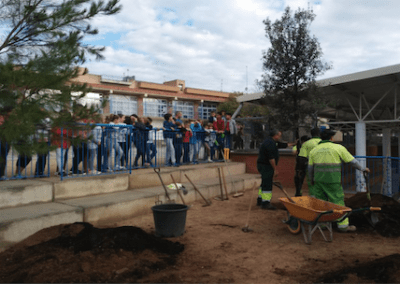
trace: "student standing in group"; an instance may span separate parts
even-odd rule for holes
[[[7,156],[10,149],[10,143],[7,142],[5,138],[0,136],[0,180],[4,180],[6,179],[5,174],[5,172],[7,164]],[[8,119],[13,109],[12,107],[4,107],[0,109],[0,127],[5,127],[3,126],[2,126]]]
[[[180,166],[176,164],[175,152],[173,144],[174,133],[175,129],[175,125],[171,114],[168,113],[164,115],[163,130],[163,136],[165,140],[166,146],[166,156],[165,160],[166,166]]]
[[[146,127],[144,123],[142,118],[137,116],[133,124],[134,128],[133,133],[134,131],[136,150],[136,154],[134,162],[134,167],[139,167],[138,162],[139,159],[142,158],[141,162],[141,166],[143,167],[145,163],[145,155],[146,151],[147,141],[145,137],[146,131]]]
[[[94,160],[97,155],[97,164],[101,163],[101,151],[99,156],[98,154],[98,148],[101,148],[101,144],[102,130],[101,126],[97,125],[87,134],[91,137],[91,139],[88,143],[89,159],[89,174],[99,174],[102,172],[95,170],[94,164]],[[99,122],[97,121],[93,121],[93,123]]]
[[[226,117],[227,120],[225,129],[226,139],[226,147],[230,149],[231,151],[233,148],[233,139],[237,134],[238,130],[237,129],[236,121],[232,118],[232,114],[227,112]]]
[[[147,117],[145,122],[146,130],[148,133],[146,144],[147,144],[146,149],[146,162],[151,166],[153,165],[152,161],[155,156],[156,156],[157,152],[155,141],[156,134],[156,130],[154,129],[153,128],[152,123],[152,119],[151,117]]]
[[[68,158],[68,152],[71,145],[72,129],[67,125],[60,127],[53,127],[51,130],[51,145],[55,146],[57,147],[56,152],[56,160],[57,166],[56,175],[61,175],[61,172],[65,176],[69,173],[65,171]],[[61,111],[62,114],[68,116],[70,115],[68,111]]]
[[[120,117],[117,115],[111,115],[110,120],[112,121],[109,123],[112,127],[111,132],[111,137],[110,144],[111,142],[110,153],[111,154],[112,150],[115,150],[114,165],[113,170],[116,171],[123,169],[120,165],[121,158],[124,153],[118,142],[119,131],[119,127],[113,126],[116,125],[120,122]]]
[[[125,151],[123,152],[125,153],[124,158],[125,163],[122,164],[123,166],[127,168],[130,163],[129,156],[130,151],[132,142],[132,128],[130,127],[128,127],[125,135],[126,142],[124,145],[123,143]],[[132,125],[132,121],[130,116],[125,116],[125,118],[123,122],[126,125],[130,126]]]
[[[198,164],[198,155],[200,150],[200,146],[202,142],[202,138],[201,136],[204,132],[204,131],[201,125],[201,121],[197,120],[190,124],[190,127],[192,131],[193,136],[191,138],[191,143],[190,141],[191,146],[190,153],[190,158],[193,164]]]
[[[127,154],[127,149],[126,145],[127,145],[126,141],[126,137],[128,132],[128,128],[126,127],[119,127],[118,131],[117,140],[118,143],[121,148],[123,153],[120,159],[121,163],[121,169],[125,169],[125,167],[124,166]],[[126,126],[125,121],[125,115],[121,114],[119,114],[119,122],[116,124]]]
[[[222,116],[221,112],[218,112],[216,118],[217,118],[215,122],[214,120],[213,127],[217,134],[217,139],[218,149],[217,147],[218,155],[219,159],[222,160],[223,158],[224,140],[225,136],[224,131],[225,133],[225,124],[223,118],[222,120]]]
[[[213,130],[212,123],[208,123],[205,129],[205,141],[204,146],[205,144],[205,150],[208,158],[207,160],[208,162],[212,162],[213,154],[211,151],[214,150],[214,144],[216,140],[215,130],[214,132]]]
[[[182,154],[182,139],[183,139],[181,131],[178,131],[174,137],[173,142],[174,146],[176,163],[179,165],[180,165]],[[173,119],[176,125],[176,127],[177,129],[179,124],[179,130],[183,127],[182,115],[182,111],[178,111],[175,113],[175,117]]]
[[[190,162],[190,140],[193,134],[190,128],[190,122],[186,122],[184,123],[183,138],[183,148],[184,152],[183,159],[183,163],[185,164]]]
[[[215,111],[211,111],[210,116],[208,119],[209,124],[210,123],[215,123],[213,122],[217,120],[216,116],[216,112]]]

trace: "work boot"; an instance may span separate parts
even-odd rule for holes
[[[262,204],[262,199],[263,198],[259,197],[257,199],[257,206],[261,206]]]
[[[272,202],[262,202],[261,209],[268,210],[276,210],[277,208],[270,203]]]
[[[349,227],[343,228],[338,228],[338,231],[341,232],[352,232],[356,231],[356,226],[352,225],[347,226]]]

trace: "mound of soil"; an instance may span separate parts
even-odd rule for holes
[[[365,263],[354,266],[355,267],[346,268],[336,271],[330,272],[322,277],[315,282],[322,283],[400,283],[400,254],[394,254]]]
[[[372,206],[375,207],[381,207],[381,211],[376,211],[372,213],[368,211],[354,212],[350,215],[350,222],[358,227],[376,231],[384,237],[400,237],[400,203],[394,199],[381,194],[371,194],[371,201],[368,200],[366,193],[357,193],[357,194],[348,199],[344,200],[347,206],[353,209],[363,208]],[[371,213],[377,219],[377,223],[373,224],[367,220],[371,220]]]
[[[60,283],[113,282],[136,282],[147,275],[174,265],[178,254],[184,250],[184,245],[156,237],[137,227],[129,226],[102,229],[93,227],[90,223],[81,222],[67,225],[62,225],[42,230],[21,243],[0,254],[0,282],[5,283],[26,283],[39,282],[43,283],[56,282]],[[53,237],[43,242],[43,236],[46,232]],[[35,243],[35,239],[42,239],[40,243]]]

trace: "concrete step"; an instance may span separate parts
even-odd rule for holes
[[[158,201],[165,203],[168,201],[163,186],[130,190],[122,192],[113,193],[73,199],[58,201],[68,206],[78,207],[83,209],[83,221],[97,225],[101,225],[108,224],[141,215],[151,213],[151,207],[155,205]],[[227,186],[228,195],[251,187],[255,182],[259,185],[261,181],[260,175],[248,174],[233,176],[232,181]],[[209,199],[220,195],[220,183],[219,178],[212,178],[194,183],[203,196]],[[182,182],[189,193],[183,196],[185,203],[189,204],[197,200],[202,200],[202,198],[195,190],[189,182]],[[182,203],[180,197],[175,190],[168,190],[170,198],[177,203]]]
[[[146,188],[103,194],[99,194],[87,197],[61,200],[54,202],[21,206],[12,208],[0,209],[0,243],[18,242],[44,228],[65,223],[70,223],[82,221],[89,222],[95,225],[108,225],[121,220],[128,219],[133,217],[151,213],[151,207],[155,205],[157,201],[167,203],[165,192],[162,186]],[[227,182],[227,187],[230,194],[250,188],[255,182],[259,184],[261,179],[259,175],[249,174],[243,174],[232,177],[232,181]],[[216,196],[220,196],[220,183],[219,178],[215,178],[195,182],[194,184],[204,197],[211,200]],[[203,201],[202,197],[197,193],[189,182],[182,183],[188,191],[188,194],[183,196],[185,203],[189,205],[197,200]],[[168,190],[170,198],[177,203],[183,203],[175,190]]]
[[[175,168],[176,167],[161,168],[160,174],[162,179],[165,184],[169,184],[173,183],[171,176],[170,176],[172,172],[175,182],[180,183],[186,181],[185,173],[193,182],[207,178],[218,178],[218,168],[221,167],[226,171],[225,175],[229,172],[233,175],[244,174],[246,171],[246,165],[242,163],[229,162],[227,163],[209,163],[194,165],[186,165]],[[153,169],[142,169],[139,174],[132,173],[130,176],[130,189],[137,189],[147,187],[151,187],[160,185],[160,181]]]
[[[78,207],[71,206],[54,202],[47,203],[28,205],[12,208],[0,209],[0,240],[3,242],[18,242],[44,228],[66,223],[83,222],[83,209]]]
[[[44,181],[29,180],[19,181],[13,181],[14,187],[8,186],[6,191],[2,188],[0,192],[9,192],[8,197],[19,194],[17,199],[7,204],[16,204],[21,200],[25,199],[19,195],[28,195],[24,202],[43,202],[38,204],[28,204],[0,209],[0,249],[2,244],[19,241],[44,228],[65,223],[71,223],[81,221],[89,222],[95,225],[103,225],[145,214],[151,213],[151,208],[157,202],[167,203],[167,199],[164,188],[160,185],[160,181],[152,169],[145,169],[140,171],[135,171],[135,175],[148,175],[147,179],[153,180],[154,186],[123,190],[131,177],[127,174],[99,177],[90,177],[66,180],[62,182],[58,180]],[[188,194],[183,197],[186,204],[190,204],[197,200],[203,200],[184,176],[185,172],[207,200],[220,195],[220,181],[218,175],[218,166],[226,167],[224,163],[219,165],[210,165],[195,169],[191,166],[176,168],[162,168],[161,171],[165,184],[173,183],[169,174],[173,173],[176,182],[181,183],[188,189]],[[229,171],[224,167],[224,173],[228,192],[232,193],[253,187],[254,181],[259,185],[261,181],[261,175],[243,173],[244,167],[235,163],[229,166]],[[179,203],[183,203],[175,190],[169,190],[170,198]],[[91,196],[72,197],[80,194],[78,190],[88,190]]]
[[[4,208],[25,205],[33,203],[45,202],[49,202],[53,201],[53,183],[46,181],[42,181],[45,179],[35,180],[22,180],[4,181],[0,182],[0,208]]]
[[[39,179],[1,181],[0,185],[0,208],[6,208],[30,204],[39,203],[90,196],[109,193],[125,191],[129,189],[136,189],[159,186],[161,183],[153,168],[133,170],[131,174],[128,173],[111,175],[111,174],[104,175],[67,178],[62,181],[57,177]],[[223,167],[226,176],[229,172],[233,175],[236,175],[245,173],[245,165],[240,163],[230,163],[212,163],[174,167],[167,167],[161,168],[160,174],[165,184],[169,184],[173,183],[171,176],[172,174],[176,182],[180,183],[186,180],[185,173],[194,182],[206,178],[218,178],[218,167]]]

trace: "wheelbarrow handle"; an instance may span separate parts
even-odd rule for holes
[[[372,211],[381,211],[381,207],[370,207],[369,210]]]

